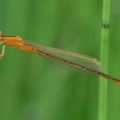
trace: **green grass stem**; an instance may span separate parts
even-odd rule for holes
[[[101,63],[103,67],[103,72],[107,73],[108,59],[108,54],[109,38],[109,23],[110,7],[110,0],[103,0],[103,9],[102,22],[101,37],[101,42],[100,53],[100,57]],[[98,101],[99,99],[98,104],[98,120],[107,120],[107,80],[104,80],[106,79],[100,77],[99,84],[99,96]]]

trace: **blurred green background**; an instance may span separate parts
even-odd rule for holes
[[[38,55],[31,53],[15,48],[7,46],[6,51],[4,58],[0,62],[0,120],[97,120],[98,102],[98,90],[99,86],[98,81],[98,76],[89,74],[80,74],[68,71],[52,64],[47,61],[42,57]],[[4,34],[9,35],[20,35],[23,39],[28,40],[32,42],[39,43],[44,45],[75,52],[84,54],[99,59],[100,53],[100,37],[101,33],[102,13],[102,1],[98,0],[73,0],[75,1],[69,0],[0,0],[0,29]],[[120,78],[120,19],[120,1],[112,1],[111,7],[110,24],[109,60],[108,73],[113,76]],[[119,110],[120,112],[120,86],[108,81],[108,120],[120,120]]]

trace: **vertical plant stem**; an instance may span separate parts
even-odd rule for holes
[[[109,25],[110,9],[110,0],[103,0],[103,9],[102,22],[101,37],[100,57],[101,62],[103,67],[103,72],[107,73],[108,58],[108,54],[109,38]],[[100,78],[99,83],[99,94],[98,98],[99,96],[98,101],[99,99],[98,104],[98,120],[107,120],[107,80],[104,80],[106,79],[100,77],[99,80]]]

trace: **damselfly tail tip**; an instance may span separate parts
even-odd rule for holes
[[[120,85],[120,81],[113,81],[117,84]]]

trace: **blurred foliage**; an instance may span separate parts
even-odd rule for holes
[[[50,63],[38,55],[7,46],[6,49],[6,53],[4,57],[0,62],[0,120],[97,120],[98,100],[98,77],[94,75],[84,74],[80,74],[65,70],[61,68]],[[32,42],[39,43],[44,45],[84,54],[94,57],[99,59],[100,42],[101,28],[102,1],[98,0],[87,1],[87,0],[38,0],[0,0],[0,28],[3,34],[12,35],[20,35],[23,39],[28,40]],[[109,47],[109,74],[120,78],[119,70],[120,66],[120,53],[119,55],[120,47],[120,33],[119,35],[120,27],[120,2],[116,0],[112,1],[111,12],[110,40]],[[120,90],[119,86],[109,81],[108,92],[108,120],[116,120],[120,119],[119,113],[120,109],[119,103],[120,99],[119,94]]]

